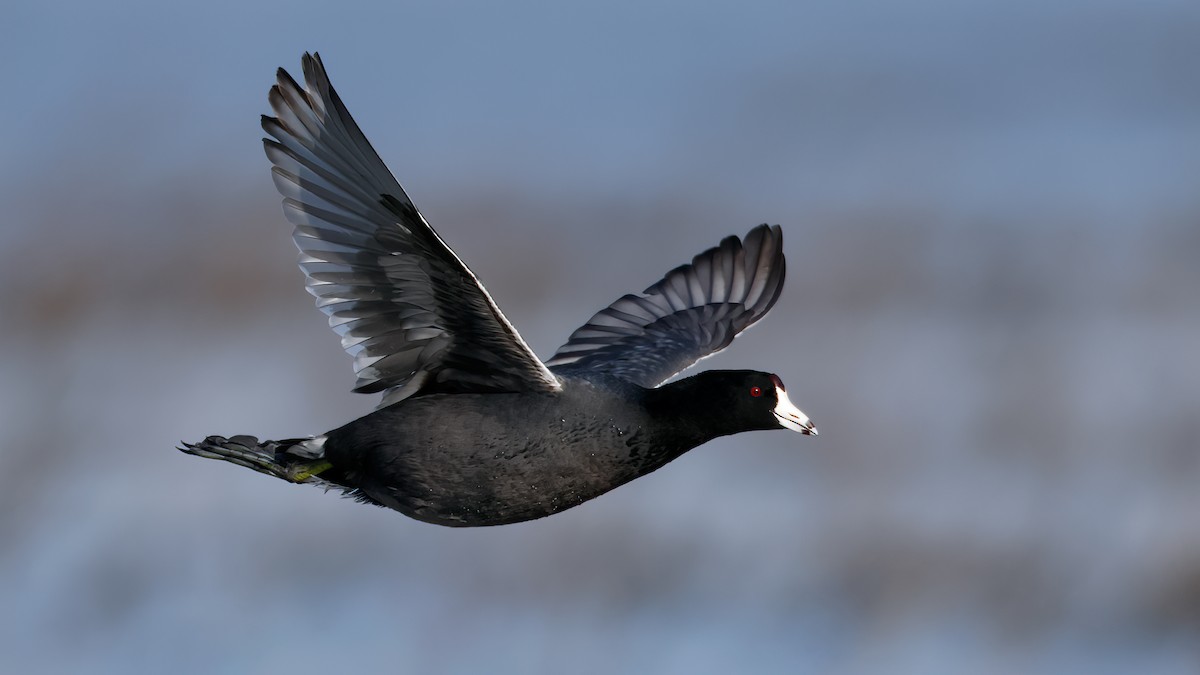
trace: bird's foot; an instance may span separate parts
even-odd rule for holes
[[[304,482],[318,475],[325,470],[332,468],[332,464],[327,461],[320,460],[320,461],[296,463],[288,466],[286,470],[286,478],[290,481],[298,483]]]

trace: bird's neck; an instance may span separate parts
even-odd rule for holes
[[[646,392],[646,407],[654,416],[663,421],[666,429],[686,444],[686,450],[718,437],[740,432],[721,398],[708,391],[706,383],[693,376],[666,384]]]

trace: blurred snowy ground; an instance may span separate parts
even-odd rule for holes
[[[592,10],[526,5],[201,5],[173,11],[151,5],[16,7],[0,31],[7,105],[0,108],[0,284],[0,670],[7,672],[443,672],[1198,673],[1200,664],[1200,99],[1200,7],[1193,2],[1062,2],[963,7],[945,2],[787,5],[610,4]],[[276,65],[295,70],[302,50],[320,49],[344,100],[427,217],[476,272],[537,352],[546,356],[597,308],[652,281],[724,236],[766,221],[785,226],[789,283],[772,316],[704,366],[775,370],[823,432],[817,440],[766,432],[720,440],[596,501],[544,521],[484,530],[447,530],[172,450],[179,441],[235,432],[274,437],[323,432],[371,409],[374,399],[351,394],[351,365],[304,290],[255,126]]]

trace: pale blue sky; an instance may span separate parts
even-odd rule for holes
[[[604,3],[587,7],[568,3],[275,3],[250,7],[224,2],[177,6],[143,3],[17,4],[0,29],[8,103],[0,111],[5,160],[0,166],[4,187],[23,193],[36,184],[80,180],[97,171],[133,187],[210,165],[224,172],[258,172],[263,167],[253,148],[272,70],[280,65],[294,69],[303,50],[321,50],[339,89],[382,153],[414,187],[497,181],[544,184],[549,192],[644,191],[697,184],[751,200],[850,199],[892,190],[988,209],[1013,199],[1087,201],[1115,209],[1186,199],[1200,166],[1195,30],[1200,14],[1193,2],[1152,2],[902,3]]]

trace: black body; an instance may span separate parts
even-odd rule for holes
[[[454,526],[496,525],[539,518],[572,507],[655,470],[711,438],[749,430],[780,428],[771,410],[776,401],[769,394],[755,400],[747,393],[753,385],[774,392],[768,375],[746,371],[711,371],[655,389],[645,389],[614,378],[590,376],[586,379],[567,376],[559,393],[441,394],[412,397],[329,432],[324,451],[344,486],[358,488],[362,497],[425,522]],[[733,400],[740,392],[744,406]]]

